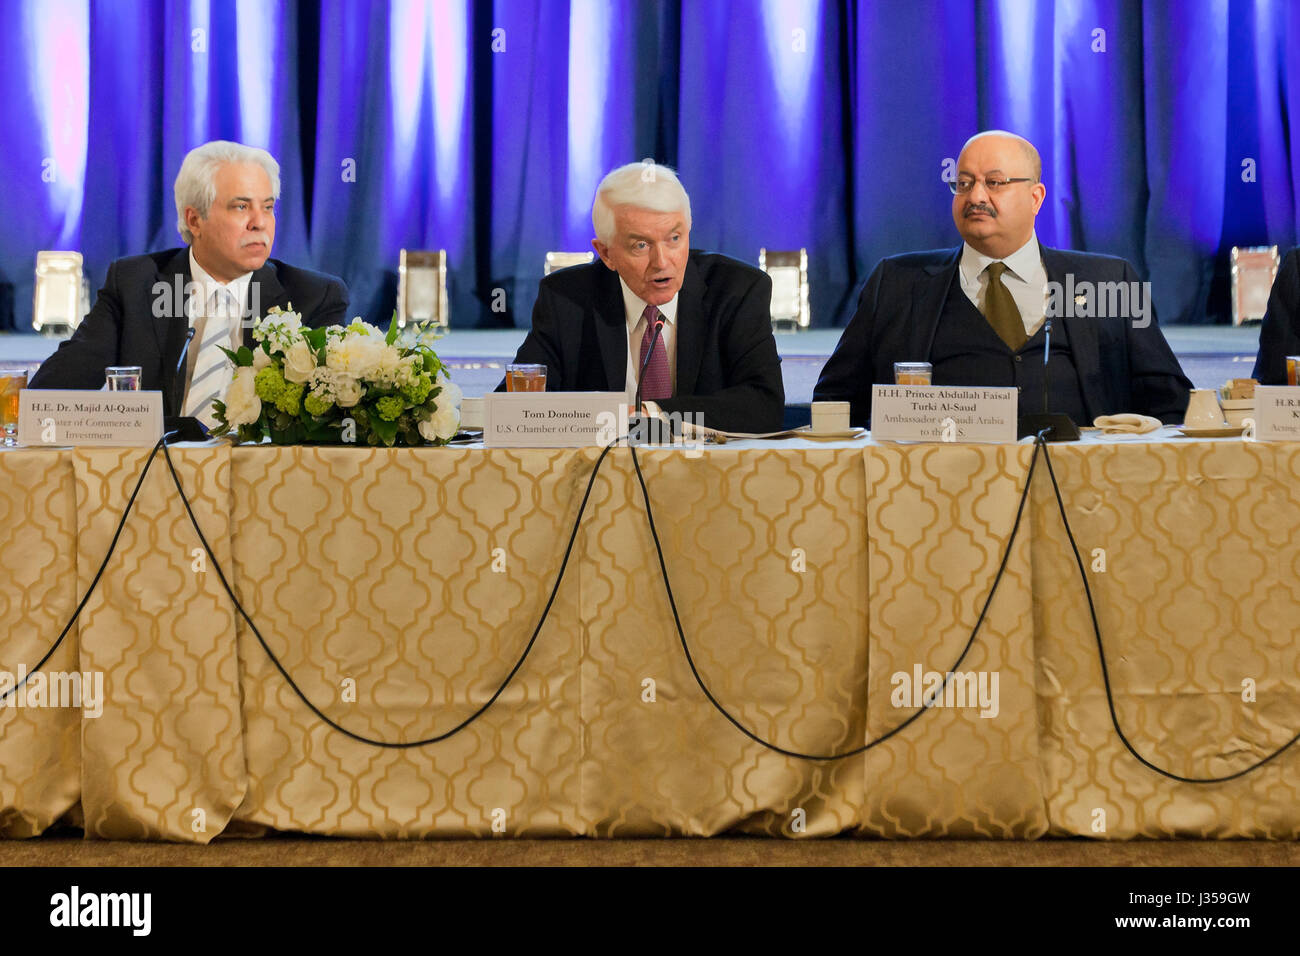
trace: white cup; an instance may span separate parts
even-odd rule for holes
[[[469,429],[482,429],[484,426],[483,397],[474,398],[464,397],[461,404],[461,427]]]
[[[1184,426],[1188,428],[1223,428],[1226,424],[1223,411],[1219,403],[1216,391],[1212,389],[1192,389],[1189,404],[1184,417]]]
[[[811,431],[817,433],[835,433],[846,432],[850,430],[850,402],[814,402],[811,406]]]

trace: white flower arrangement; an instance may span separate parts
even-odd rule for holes
[[[461,391],[448,377],[431,344],[437,337],[433,330],[418,323],[399,344],[395,320],[386,334],[357,318],[346,327],[306,328],[297,313],[273,310],[252,329],[256,347],[226,352],[237,368],[224,400],[214,405],[219,425],[213,434],[260,442],[266,437],[281,445],[310,441],[340,443],[352,434],[359,445],[398,445],[444,444],[459,431]]]

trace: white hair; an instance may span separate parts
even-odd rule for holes
[[[677,175],[671,168],[646,161],[621,166],[608,173],[597,187],[592,212],[592,219],[597,238],[604,243],[610,243],[615,235],[614,210],[621,206],[630,206],[662,213],[682,212],[686,229],[691,227],[690,200]]]
[[[178,231],[187,245],[191,244],[194,238],[185,221],[185,209],[193,206],[205,220],[216,195],[215,177],[221,166],[234,163],[252,163],[260,166],[267,172],[271,185],[273,198],[278,200],[280,193],[279,163],[266,150],[228,141],[209,141],[193,149],[185,157],[175,180],[174,191]]]

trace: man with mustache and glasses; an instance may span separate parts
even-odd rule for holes
[[[894,362],[930,361],[933,385],[1019,387],[1021,414],[1043,411],[1045,391],[1049,408],[1083,425],[1102,415],[1135,412],[1170,422],[1182,421],[1191,386],[1154,319],[1148,288],[1126,261],[1114,257],[1047,248],[1037,241],[1033,222],[1046,197],[1037,150],[1023,137],[995,129],[974,135],[959,153],[951,214],[964,243],[958,248],[898,255],[882,259],[866,282],[856,312],[819,377],[813,401],[850,401],[853,425],[869,425],[872,384],[894,384]],[[1050,369],[1044,370],[1045,324],[1051,318]]]
[[[121,259],[112,263],[94,306],[74,334],[35,373],[29,387],[94,389],[104,385],[106,366],[140,366],[143,389],[162,390],[167,414],[193,416],[210,427],[214,422],[212,401],[223,398],[232,371],[220,347],[252,346],[251,324],[275,307],[300,313],[305,326],[342,324],[348,304],[347,290],[340,279],[291,266],[269,257],[275,234],[275,205],[280,193],[279,165],[267,151],[227,141],[211,141],[188,152],[173,185],[178,229],[188,247]],[[180,357],[190,328],[195,330],[183,363]]]

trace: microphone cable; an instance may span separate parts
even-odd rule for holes
[[[89,600],[99,582],[116,547],[128,517],[132,510],[149,469],[160,448],[164,448],[168,435],[164,434],[153,447],[143,467],[116,528],[107,551],[86,592],[56,640],[36,665],[29,670],[20,682],[0,694],[0,705],[25,685],[32,675],[39,671],[58,649]]]
[[[378,747],[393,749],[406,749],[442,742],[469,726],[494,704],[520,669],[534,646],[551,610],[566,570],[595,480],[610,450],[627,437],[623,437],[603,448],[590,473],[557,576],[539,620],[524,650],[508,674],[488,700],[469,716],[446,732],[412,741],[383,741],[355,733],[333,720],[312,702],[293,679],[269,646],[258,628],[233,591],[197,520],[172,461],[168,445],[161,446],[174,484],[191,522],[208,557],[235,609],[247,624],[268,657],[297,697],[326,725],[353,740]]]
[[[627,439],[627,435],[602,448],[589,476],[557,575],[535,629],[519,658],[492,696],[471,715],[446,732],[418,740],[397,742],[377,740],[352,732],[330,718],[311,701],[284,668],[233,591],[198,522],[176,471],[165,434],[152,448],[135,483],[106,552],[88,588],[56,640],[20,682],[0,693],[0,704],[23,687],[34,673],[38,672],[57,651],[96,589],[113,554],[154,459],[161,449],[170,474],[188,516],[225,591],[271,661],[300,700],[326,725],[356,741],[380,747],[404,749],[440,742],[468,727],[494,704],[523,665],[539,637],[562,583],[596,478],[610,450]],[[1016,516],[997,571],[974,627],[956,662],[944,672],[944,680],[931,700],[937,700],[971,649],[1003,577],[1018,533],[1041,447],[1054,494],[1088,604],[1112,727],[1128,752],[1144,767],[1175,782],[1205,785],[1232,781],[1255,771],[1291,748],[1300,738],[1300,732],[1265,757],[1237,772],[1215,777],[1188,777],[1163,769],[1140,754],[1124,732],[1116,711],[1113,688],[1095,605],[1084,564],[1066,512],[1044,431],[1035,436],[1033,453],[1017,507]],[[785,756],[814,761],[835,761],[861,754],[900,733],[934,705],[925,703],[890,731],[860,746],[839,753],[813,754],[787,749],[760,737],[734,717],[709,689],[694,660],[681,623],[636,446],[628,444],[676,630],[692,676],[712,706],[745,736],[766,748]]]
[[[1196,784],[1217,784],[1237,779],[1269,763],[1300,740],[1300,733],[1262,759],[1238,772],[1216,777],[1187,777],[1166,770],[1149,761],[1137,751],[1121,727],[1116,710],[1110,676],[1096,610],[1086,571],[1068,519],[1062,495],[1052,466],[1050,453],[1042,432],[1035,441],[1041,443],[1058,508],[1084,588],[1092,623],[1111,722],[1116,734],[1130,754],[1144,766],[1155,773],[1177,782]]]
[[[660,540],[655,523],[648,492],[635,446],[629,445],[632,458],[674,623],[686,659],[696,683],[714,708],[746,737],[766,748],[784,756],[813,761],[835,761],[859,755],[895,736],[933,707],[932,703],[923,705],[890,731],[862,745],[838,753],[814,754],[784,748],[762,738],[745,726],[722,705],[708,687],[698,669],[686,639],[673,593]],[[1041,433],[1034,447],[1012,528],[1006,542],[998,569],[980,613],[967,641],[955,663],[945,671],[943,681],[933,700],[938,700],[973,645],[1006,569],[1020,526],[1038,456],[1038,444],[1044,444]]]

